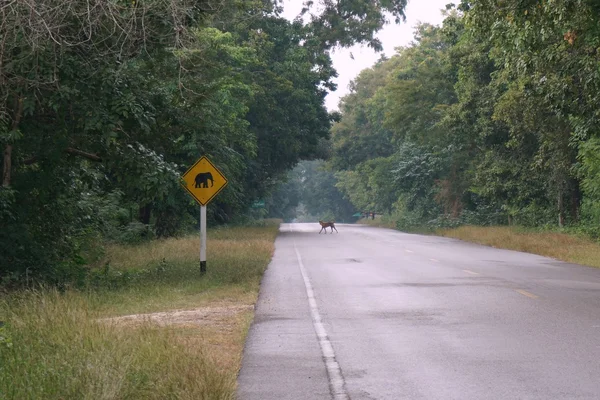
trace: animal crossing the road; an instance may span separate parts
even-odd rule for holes
[[[299,399],[510,399],[600,399],[600,348],[597,337],[600,333],[600,270],[560,262],[539,256],[490,248],[439,237],[406,234],[391,230],[352,225],[340,225],[340,234],[318,236],[314,223],[282,225],[274,257],[263,280],[254,322],[249,333],[239,380],[238,396],[240,400]]]
[[[326,222],[322,221],[319,221],[319,223],[321,227],[321,231],[318,232],[320,233],[324,230],[326,234],[327,232],[326,228],[331,228],[331,232],[332,234],[334,229],[339,233],[337,230],[337,228],[335,226],[335,222],[333,221]]]

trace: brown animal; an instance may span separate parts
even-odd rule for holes
[[[320,221],[319,222],[322,227],[320,233],[319,231],[319,235],[324,229],[326,234],[326,228],[329,227],[331,228],[331,233],[333,233],[334,228],[337,234],[338,232],[335,226],[335,221],[326,222]]]

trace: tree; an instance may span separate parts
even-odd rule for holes
[[[330,162],[333,168],[341,170],[351,169],[356,165],[371,158],[384,157],[390,156],[393,152],[393,148],[390,144],[392,137],[392,131],[385,126],[385,104],[387,100],[384,92],[380,90],[386,85],[389,75],[397,65],[399,59],[395,57],[390,60],[382,59],[370,69],[363,70],[350,86],[350,93],[341,100],[340,107],[343,117],[331,130],[333,150]]]
[[[305,25],[300,19],[293,23],[278,17],[280,2],[267,0],[237,2],[181,0],[176,2],[161,0],[136,1],[24,0],[0,6],[0,144],[2,151],[2,187],[0,194],[0,275],[31,273],[46,278],[76,269],[84,262],[81,251],[86,236],[109,232],[112,239],[133,230],[146,237],[173,235],[185,228],[186,221],[197,221],[197,207],[180,191],[178,176],[203,153],[209,156],[227,175],[230,184],[214,203],[210,217],[213,223],[225,222],[246,211],[255,199],[272,197],[275,186],[300,160],[325,157],[329,150],[327,140],[334,115],[329,115],[324,106],[326,92],[335,88],[332,79],[335,75],[329,53],[333,46],[375,42],[370,31],[381,29],[383,11],[391,11],[400,16],[403,2],[348,2],[340,10],[342,32],[318,22],[338,18],[329,10]]]
[[[326,169],[326,164],[321,160],[301,162],[296,169],[300,176],[300,187],[301,201],[309,215],[322,219],[334,220],[340,222],[353,222],[356,218],[352,216],[356,211],[355,207],[348,200],[336,187],[337,180],[333,173]]]
[[[302,15],[309,14],[311,23],[307,27],[312,41],[317,42],[324,49],[328,50],[335,47],[349,47],[356,43],[365,43],[377,51],[382,51],[381,41],[375,37],[375,33],[379,31],[387,22],[386,13],[393,17],[398,24],[405,19],[404,10],[408,0],[388,0],[366,1],[344,0],[321,0],[316,2],[312,0],[305,0]],[[316,9],[317,13],[312,12]]]

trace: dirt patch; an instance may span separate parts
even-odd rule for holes
[[[196,326],[201,325],[217,326],[222,324],[241,313],[253,310],[253,305],[243,304],[245,305],[225,305],[205,307],[189,310],[177,310],[144,314],[136,314],[103,319],[100,321],[114,323],[123,326],[133,326],[145,323],[153,323],[160,326],[170,326],[174,325],[183,326]]]

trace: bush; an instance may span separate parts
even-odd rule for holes
[[[546,226],[553,227],[557,225],[558,221],[558,211],[551,207],[541,205],[534,203],[532,203],[512,213],[513,219],[513,224],[528,227],[541,227]]]
[[[155,237],[154,231],[152,230],[150,226],[139,222],[132,222],[118,230],[117,236],[113,238],[113,241],[120,243],[127,244],[138,244],[154,239]]]
[[[508,217],[506,212],[492,206],[480,206],[475,211],[469,210],[463,210],[460,216],[461,224],[466,225],[493,226],[504,225],[508,222]]]
[[[455,228],[459,226],[463,225],[463,221],[459,218],[453,218],[448,215],[442,215],[427,222],[425,225],[428,230],[432,230],[450,228]]]
[[[586,198],[583,202],[581,206],[581,211],[580,213],[581,217],[579,222],[577,225],[577,230],[595,239],[600,238],[600,202],[590,200]]]
[[[414,213],[406,212],[397,215],[396,220],[396,228],[401,231],[411,232],[412,231],[418,231],[422,230],[426,225],[422,220],[419,215]]]
[[[44,277],[51,276],[55,267],[62,262],[71,260],[76,256],[78,235],[84,223],[82,215],[69,196],[73,193],[59,194],[60,189],[56,187],[40,196],[34,196],[27,192],[23,192],[16,189],[12,192],[0,189],[0,262],[0,281],[19,280],[27,276]],[[55,186],[61,186],[57,181]]]

